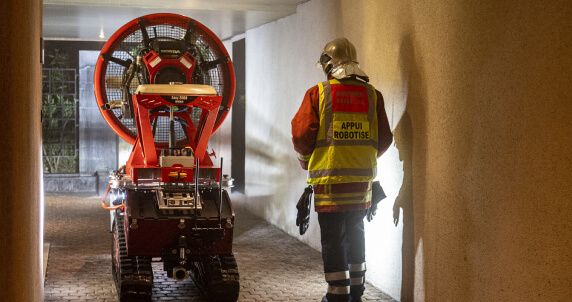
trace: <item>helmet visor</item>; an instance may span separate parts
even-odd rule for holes
[[[332,58],[327,54],[326,53],[322,53],[319,59],[316,63],[316,67],[324,70],[328,63],[330,63]]]

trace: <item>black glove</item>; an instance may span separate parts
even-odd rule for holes
[[[368,222],[370,222],[376,214],[377,208],[378,203],[385,198],[386,198],[386,195],[381,186],[379,182],[380,181],[376,181],[372,183],[372,203],[370,208],[368,209],[367,214],[367,218]]]
[[[307,187],[306,187],[296,206],[298,212],[297,213],[296,224],[299,228],[300,235],[303,235],[307,230],[309,225],[310,217],[310,212],[311,200],[313,192],[311,184]]]

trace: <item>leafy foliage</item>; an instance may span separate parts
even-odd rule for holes
[[[76,95],[76,70],[72,68],[65,68],[69,66],[69,56],[65,53],[55,48],[52,52],[47,55],[47,64],[48,68],[44,68],[43,75],[42,114],[43,144],[42,148],[44,168],[44,173],[78,173],[77,129],[76,114],[77,110],[76,106],[77,102]]]

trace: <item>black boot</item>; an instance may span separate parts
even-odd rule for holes
[[[362,302],[362,300],[361,298],[365,290],[365,286],[363,285],[352,285],[350,288],[350,302]]]
[[[343,296],[335,295],[329,299],[327,296],[327,295],[322,298],[321,302],[352,302],[355,300],[352,300],[350,296],[346,295]],[[362,300],[357,300],[360,301]]]

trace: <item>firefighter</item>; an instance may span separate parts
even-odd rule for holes
[[[371,204],[372,180],[376,177],[377,167],[377,158],[383,154],[392,142],[392,135],[384,107],[383,95],[369,83],[369,77],[359,68],[355,47],[345,38],[338,38],[326,44],[319,59],[318,66],[322,68],[327,77],[326,81],[308,89],[298,111],[292,121],[292,141],[302,168],[308,170],[308,183],[313,186],[315,207],[321,230],[321,240],[325,277],[328,284],[328,290],[322,301],[335,302],[360,301],[363,294],[366,268],[365,257],[364,219]]]

